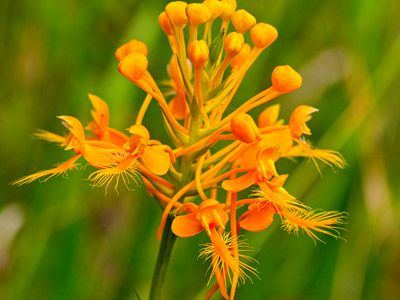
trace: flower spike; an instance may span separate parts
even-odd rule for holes
[[[301,104],[293,111],[287,123],[280,116],[280,103],[273,103],[280,95],[294,91],[302,86],[302,76],[289,65],[277,66],[271,73],[272,84],[245,100],[238,98],[238,91],[249,70],[263,51],[278,39],[278,31],[273,25],[258,21],[251,13],[237,7],[237,0],[205,0],[200,3],[169,2],[158,16],[158,23],[165,34],[171,51],[171,58],[167,66],[167,78],[157,83],[149,71],[149,49],[144,42],[132,38],[115,50],[119,72],[146,93],[132,124],[125,124],[126,132],[113,128],[108,104],[98,96],[89,93],[91,121],[86,125],[73,116],[63,115],[58,117],[67,129],[65,136],[43,130],[36,132],[35,137],[51,142],[72,153],[70,159],[54,167],[18,179],[12,184],[21,185],[65,174],[78,166],[77,160],[82,157],[93,170],[88,177],[91,186],[107,189],[111,186],[118,192],[124,185],[128,191],[142,184],[163,210],[156,236],[167,249],[171,249],[172,234],[180,238],[188,238],[202,234],[209,241],[202,245],[199,256],[209,262],[210,281],[215,280],[204,298],[209,300],[213,294],[219,292],[224,299],[234,300],[239,285],[257,274],[251,252],[243,237],[247,231],[262,233],[266,230],[273,230],[272,223],[281,221],[281,227],[289,233],[304,232],[315,241],[322,240],[323,233],[340,240],[346,214],[336,211],[315,210],[292,195],[284,186],[291,173],[282,174],[282,161],[288,158],[293,161],[300,157],[307,157],[314,162],[319,170],[317,160],[336,168],[343,168],[346,162],[337,151],[315,148],[306,138],[312,134],[308,122],[317,108]],[[165,129],[162,142],[154,138],[154,128],[148,124],[149,110],[156,103],[161,110],[161,116],[150,121]],[[161,291],[155,278],[151,294],[152,299],[162,298]],[[162,249],[159,261],[167,257],[171,253]],[[162,268],[158,278],[164,278],[166,268]],[[253,113],[253,109],[261,112],[257,117]]]

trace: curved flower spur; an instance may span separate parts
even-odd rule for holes
[[[44,131],[36,132],[37,137],[57,144],[74,154],[69,160],[54,167],[22,178],[14,182],[18,186],[39,179],[46,180],[75,168],[80,157],[96,169],[89,177],[91,184],[100,187],[113,185],[116,190],[123,184],[128,187],[140,180],[164,209],[157,234],[159,239],[171,236],[163,233],[172,231],[178,237],[187,238],[197,234],[206,234],[210,241],[199,254],[210,261],[211,278],[215,277],[216,282],[206,295],[207,300],[218,290],[225,299],[234,299],[237,284],[256,272],[250,257],[245,254],[249,247],[238,237],[241,230],[260,231],[267,229],[275,219],[282,221],[282,228],[289,232],[303,231],[315,240],[320,240],[319,234],[326,234],[338,238],[346,216],[342,212],[314,210],[290,194],[284,187],[289,174],[279,174],[279,159],[308,157],[317,165],[318,160],[334,167],[343,168],[345,164],[340,154],[334,151],[314,148],[305,138],[312,133],[307,124],[316,108],[304,105],[295,108],[287,124],[279,118],[280,104],[268,104],[277,97],[302,87],[302,76],[289,66],[277,66],[272,72],[270,86],[234,108],[230,106],[247,72],[259,55],[277,39],[279,33],[272,25],[257,21],[248,11],[236,8],[235,0],[207,0],[201,3],[170,2],[159,16],[158,21],[168,40],[172,53],[167,69],[170,78],[164,83],[168,90],[164,94],[148,70],[148,48],[142,41],[132,40],[118,48],[115,55],[119,62],[118,69],[121,74],[147,93],[134,124],[125,132],[109,127],[109,110],[107,104],[97,96],[88,95],[93,107],[91,114],[93,119],[85,128],[77,118],[69,116],[58,116],[69,133],[64,136]],[[150,131],[142,124],[148,108],[154,101],[161,108],[164,125],[170,139],[170,146],[151,139]],[[158,299],[163,284],[154,279],[150,298]],[[256,122],[248,112],[257,107],[264,107]],[[248,191],[249,198],[238,198],[238,192]],[[248,208],[242,213],[237,213],[240,207]]]

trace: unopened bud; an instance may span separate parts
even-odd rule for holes
[[[208,59],[209,55],[209,49],[205,41],[203,40],[193,40],[189,45],[188,52],[188,56],[192,63],[195,68],[199,68],[203,67],[206,63]]]
[[[275,91],[283,93],[289,92],[297,89],[301,87],[302,83],[302,79],[301,75],[288,65],[278,66],[273,70],[271,78],[272,80],[272,86]]]
[[[188,20],[191,25],[197,26],[205,23],[211,19],[211,12],[208,7],[208,6],[202,3],[190,3],[186,8],[186,12]]]
[[[256,20],[254,16],[249,13],[245,10],[244,9],[240,9],[233,13],[232,17],[231,18],[232,23],[237,32],[242,33],[243,33],[247,31],[253,26],[256,24]]]
[[[235,12],[237,5],[235,0],[222,0],[221,2],[223,9],[221,16],[220,14],[221,19],[225,20],[229,20],[234,12]]]
[[[141,41],[135,40],[130,40],[130,41],[124,44],[117,49],[115,53],[115,56],[119,62],[129,54],[134,52],[141,53],[146,56],[148,55],[148,49],[146,45],[146,44]]]
[[[165,34],[169,36],[169,35],[173,35],[174,33],[170,20],[169,20],[167,15],[165,11],[159,15],[158,20],[159,24],[165,33]]]
[[[225,37],[224,44],[224,49],[227,54],[229,57],[233,57],[240,53],[244,45],[244,38],[242,34],[240,33],[235,32],[231,32]]]
[[[260,136],[260,132],[252,117],[250,115],[243,113],[237,113],[231,120],[231,130],[234,135],[241,141],[245,143],[250,143],[255,142],[256,138]]]
[[[258,118],[258,124],[260,128],[273,125],[278,119],[280,109],[280,105],[279,104],[275,104],[267,108],[261,113],[260,114]]]
[[[179,27],[184,27],[187,23],[188,21],[187,17],[186,12],[187,3],[182,1],[175,1],[167,4],[165,8],[165,11],[172,25]]]
[[[257,48],[263,49],[269,46],[270,45],[277,39],[278,35],[276,28],[269,24],[263,23],[260,22],[253,26],[250,32],[250,35],[252,40],[254,44]]]
[[[211,13],[212,19],[215,19],[220,16],[223,12],[223,6],[221,2],[217,0],[205,0],[203,3],[207,5]]]
[[[242,49],[239,54],[232,58],[231,65],[232,68],[238,68],[242,66],[247,59],[251,51],[251,48],[249,44],[244,44],[243,48]]]
[[[147,70],[148,62],[147,57],[141,53],[135,53],[135,52],[127,55],[124,59],[120,61],[118,68],[120,73],[124,76],[130,80],[135,81],[140,80],[143,76],[146,70]]]

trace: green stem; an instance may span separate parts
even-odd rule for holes
[[[153,275],[149,300],[158,300],[162,299],[163,290],[163,286],[168,268],[168,266],[176,237],[171,230],[171,226],[173,218],[169,216],[167,220],[165,228],[163,234],[160,246],[157,260]]]

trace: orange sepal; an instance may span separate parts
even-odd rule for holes
[[[234,179],[228,180],[226,180],[222,182],[222,186],[225,190],[233,192],[239,192],[249,187],[255,183],[256,181],[256,176],[254,172],[248,172],[246,174]]]
[[[196,212],[192,212],[194,213],[185,214],[187,215],[178,216],[173,220],[171,229],[173,233],[178,236],[184,238],[193,236],[199,233],[203,230],[201,223],[197,220],[196,216]]]
[[[165,150],[163,145],[155,145],[153,146],[149,146],[144,149],[141,157],[144,164],[150,171],[157,175],[164,175],[168,170],[170,166],[171,162],[169,154]]]
[[[273,217],[275,213],[275,211],[270,205],[266,204],[262,207],[259,206],[263,204],[255,203],[249,207],[249,211],[245,213],[248,215],[239,222],[239,226],[244,229],[249,231],[256,232],[263,230],[270,226],[273,221]]]

